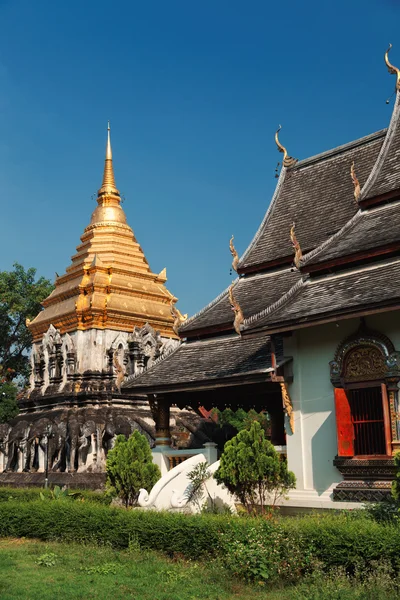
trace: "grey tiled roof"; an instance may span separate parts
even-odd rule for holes
[[[388,130],[377,160],[367,181],[365,187],[362,191],[360,200],[363,200],[383,195],[389,192],[400,189],[400,171],[399,167],[400,161],[400,94],[397,93],[393,112]]]
[[[268,373],[271,369],[270,342],[265,336],[254,338],[241,338],[237,334],[192,342],[185,342],[175,351],[140,375],[130,379],[124,384],[124,388],[146,391],[146,388],[157,389],[172,386],[189,386],[195,382],[200,383],[259,373]]]
[[[240,305],[246,319],[279,299],[300,277],[298,271],[286,268],[271,272],[246,276],[237,280],[233,289],[234,296]],[[181,336],[190,336],[192,332],[215,327],[232,328],[234,317],[229,301],[228,292],[226,292],[181,326],[179,332]]]
[[[302,266],[316,265],[341,258],[369,251],[373,251],[379,248],[392,245],[396,242],[400,243],[400,201],[391,204],[375,207],[359,212],[344,226],[342,230],[314,251],[305,256],[302,262]]]
[[[310,323],[314,321],[339,315],[350,314],[365,309],[400,305],[400,260],[395,259],[349,271],[344,271],[338,274],[303,280],[297,284],[283,297],[274,305],[245,322],[245,329],[265,328],[277,330],[301,324]]]
[[[304,253],[315,248],[340,229],[359,210],[354,198],[354,189],[350,174],[350,168],[353,161],[356,165],[358,178],[361,185],[365,183],[376,160],[384,139],[386,129],[372,135],[312,158],[300,162],[291,170],[283,170],[271,205],[255,237],[239,263],[239,268],[247,268],[290,257],[293,253],[290,238],[290,229],[294,221],[296,225],[296,235]]]

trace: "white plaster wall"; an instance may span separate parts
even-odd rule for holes
[[[333,359],[338,345],[349,335],[357,330],[360,323],[359,319],[350,319],[294,331],[292,337],[285,338],[285,356],[293,356],[293,383],[288,387],[294,408],[295,433],[287,436],[288,467],[296,474],[297,484],[296,493],[307,492],[314,497],[329,496],[331,489],[341,481],[341,475],[332,464],[337,452],[336,424],[334,406],[334,392],[330,380],[329,362]],[[366,319],[367,326],[388,336],[397,350],[400,350],[400,311],[394,311],[372,316]]]

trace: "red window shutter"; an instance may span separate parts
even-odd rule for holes
[[[349,401],[346,393],[344,389],[335,388],[335,405],[337,429],[338,449],[338,456],[354,456],[354,432]]]

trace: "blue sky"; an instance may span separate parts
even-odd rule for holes
[[[250,0],[191,0],[103,1],[0,0],[0,179],[1,198],[0,270],[9,269],[16,260],[53,280],[55,271],[63,273],[96,204],[93,195],[101,185],[107,120],[111,120],[115,174],[118,187],[125,196],[124,209],[154,273],[166,266],[170,291],[179,297],[180,310],[193,315],[230,283],[229,237],[234,233],[239,253],[243,252],[251,240],[267,208],[275,185],[274,172],[279,156],[272,138],[279,122],[284,126],[280,137],[292,155],[301,159],[387,126],[392,108],[384,103],[396,83],[384,66],[383,53],[392,41],[391,61],[400,67],[399,0],[274,2]]]

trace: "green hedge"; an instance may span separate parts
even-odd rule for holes
[[[42,494],[46,497],[51,498],[51,491],[43,488],[18,488],[0,487],[0,503],[15,500],[23,502],[28,502],[40,500],[40,494]],[[112,498],[111,496],[105,493],[85,490],[69,490],[71,493],[79,491],[80,495],[85,501],[89,501],[98,504],[107,505],[111,504]]]
[[[248,579],[296,581],[300,576],[317,568],[328,570],[340,567],[350,573],[373,570],[377,561],[383,561],[398,571],[400,558],[400,527],[395,524],[379,524],[365,517],[352,517],[344,514],[271,519],[208,515],[193,515],[113,508],[93,504],[61,500],[57,501],[20,502],[12,501],[0,503],[0,536],[24,537],[45,540],[57,540],[87,542],[109,545],[120,549],[127,548],[132,543],[144,549],[158,550],[171,556],[176,555],[192,559],[208,559],[212,557],[222,560],[231,573]]]

